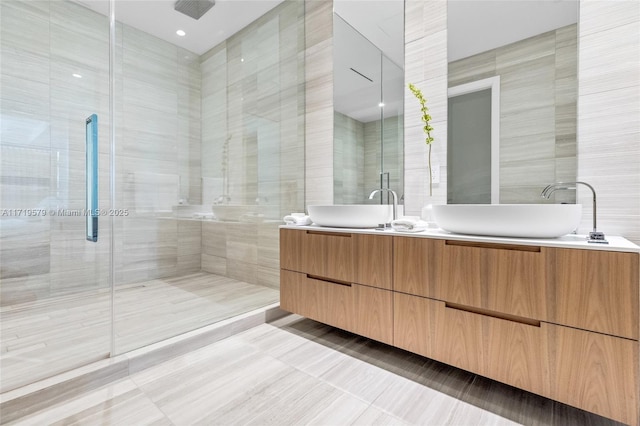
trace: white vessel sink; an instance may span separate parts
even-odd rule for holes
[[[361,204],[359,205],[312,205],[308,206],[308,212],[311,219],[316,225],[331,227],[360,228],[374,228],[381,224],[391,222],[393,218],[393,205],[367,204]]]
[[[582,212],[582,205],[578,204],[457,204],[453,205],[433,205],[433,216],[438,226],[442,229],[450,232],[464,234],[493,236],[531,238],[553,238],[563,236],[575,230],[580,223]]]

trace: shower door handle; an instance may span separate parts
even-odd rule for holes
[[[97,242],[98,238],[98,218],[99,214],[98,203],[98,118],[96,114],[92,114],[86,120],[86,207],[85,211],[86,221],[86,238],[88,241]]]

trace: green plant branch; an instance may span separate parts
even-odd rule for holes
[[[431,136],[431,132],[433,129],[429,123],[432,118],[426,105],[426,100],[423,95],[420,89],[411,83],[409,83],[408,86],[410,90],[418,100],[421,106],[421,119],[424,123],[423,130],[425,134],[425,142],[428,146],[428,162],[429,184],[429,195],[432,196],[432,189],[433,181],[432,183],[431,157],[431,153],[432,143],[435,139]]]

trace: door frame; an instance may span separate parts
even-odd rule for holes
[[[491,89],[491,191],[491,204],[500,204],[500,199],[499,195],[500,187],[499,175],[500,163],[499,165],[500,157],[499,149],[500,143],[500,76],[495,76],[489,78],[478,80],[448,88],[448,98],[454,97],[479,91]]]

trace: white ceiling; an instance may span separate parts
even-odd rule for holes
[[[448,0],[448,49],[449,61],[455,60],[530,37],[537,34],[577,22],[578,10],[578,0]],[[116,20],[132,26],[198,54],[204,53],[282,2],[284,0],[217,0],[215,6],[197,21],[174,10],[175,0],[115,0]],[[404,45],[403,32],[396,29],[404,27],[403,0],[334,0],[334,10],[380,49],[397,64],[403,65]],[[74,0],[102,14],[108,15],[108,0]],[[187,32],[183,38],[175,34],[178,28]]]
[[[334,109],[360,122],[368,122],[381,119],[381,112],[387,117],[397,115],[402,108],[403,99],[404,29],[404,0],[334,0]],[[360,72],[373,81],[368,80],[352,70]],[[384,102],[384,110],[379,105],[381,98]],[[381,52],[388,58],[383,60]]]
[[[240,30],[282,2],[284,0],[216,0],[215,5],[198,20],[192,18],[174,10],[175,0],[115,0],[115,12],[116,20],[134,27],[195,53],[201,55]],[[78,2],[104,15],[108,15],[108,2],[104,0],[75,0]],[[181,28],[187,34],[181,38],[175,33]]]
[[[368,122],[381,119],[381,110],[386,117],[397,114],[403,99],[403,88],[404,73],[402,69],[388,59],[384,59],[380,50],[348,24],[340,17],[334,16],[334,110],[361,122]],[[380,99],[384,99],[384,110],[379,107]],[[385,90],[390,86],[397,90]]]

